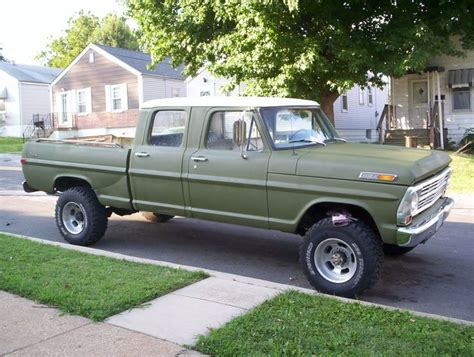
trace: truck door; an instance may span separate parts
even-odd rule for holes
[[[269,147],[265,147],[262,139],[260,126],[255,115],[250,114],[244,119],[247,140],[244,145],[245,150],[242,155],[240,146],[236,144],[235,123],[243,118],[243,111],[234,109],[225,110],[217,109],[207,113],[199,149],[189,157],[188,166],[189,201],[192,217],[265,228],[268,228],[268,213],[266,189],[267,169],[270,153]]]
[[[135,142],[132,152],[129,172],[134,206],[139,210],[172,215],[185,215],[185,208],[181,178],[182,174],[182,162],[185,149],[186,132],[189,114],[189,109],[168,109],[157,111],[151,115],[151,119],[145,127],[137,129],[137,138],[141,136],[141,142]]]

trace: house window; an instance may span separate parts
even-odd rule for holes
[[[347,112],[348,110],[348,97],[347,92],[344,92],[341,97],[342,111],[343,112]]]
[[[127,84],[123,84],[115,85],[105,85],[106,101],[106,111],[111,112],[116,112],[128,110]]]
[[[63,124],[64,123],[68,121],[68,97],[67,93],[63,93],[60,95],[61,103],[61,109],[60,116],[62,120]]]
[[[121,87],[119,86],[112,86],[111,90],[112,96],[112,110],[117,111],[122,110],[122,98]]]
[[[364,89],[361,87],[359,87],[359,104],[362,105],[364,104]]]
[[[470,110],[471,108],[471,96],[470,89],[468,88],[455,88],[457,89],[453,89],[453,110]]]
[[[95,59],[94,54],[95,53],[91,52],[89,54],[89,63],[94,63]]]
[[[77,104],[77,113],[80,114],[86,114],[90,112],[91,110],[91,101],[90,88],[85,88],[87,89],[83,89],[77,90],[76,100]]]
[[[372,87],[368,87],[368,106],[373,106],[373,89]]]
[[[172,96],[173,97],[178,97],[180,96],[180,92],[179,88],[171,88]]]

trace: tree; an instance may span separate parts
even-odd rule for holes
[[[241,82],[247,82],[247,94],[297,97],[318,100],[327,114],[333,118],[333,103],[341,93],[356,84],[362,86],[383,84],[383,74],[399,76],[410,70],[420,71],[431,56],[441,54],[461,55],[452,36],[457,34],[464,47],[472,47],[473,26],[471,1],[463,0],[428,1],[330,0],[235,0],[221,1],[201,0],[128,0],[129,14],[138,22],[141,28],[143,45],[151,54],[154,62],[158,62],[170,55],[174,65],[185,63],[185,75],[195,75],[200,68],[205,67],[214,74],[231,79],[231,87]]]
[[[52,38],[46,49],[38,54],[36,58],[49,66],[61,68],[67,67],[74,59],[89,43],[93,43],[136,50],[139,48],[135,32],[126,24],[126,18],[113,14],[109,14],[101,20],[94,15],[81,11],[68,20],[68,27],[64,34],[56,38]]]

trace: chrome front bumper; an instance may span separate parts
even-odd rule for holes
[[[399,246],[408,247],[414,247],[421,243],[423,243],[433,236],[443,224],[454,204],[454,200],[446,197],[437,210],[421,221],[408,227],[401,227],[397,229],[397,242]]]

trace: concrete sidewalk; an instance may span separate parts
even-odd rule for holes
[[[82,317],[60,314],[58,310],[5,292],[0,291],[0,356],[132,356],[199,356],[200,354],[173,343],[105,323],[96,323]]]

